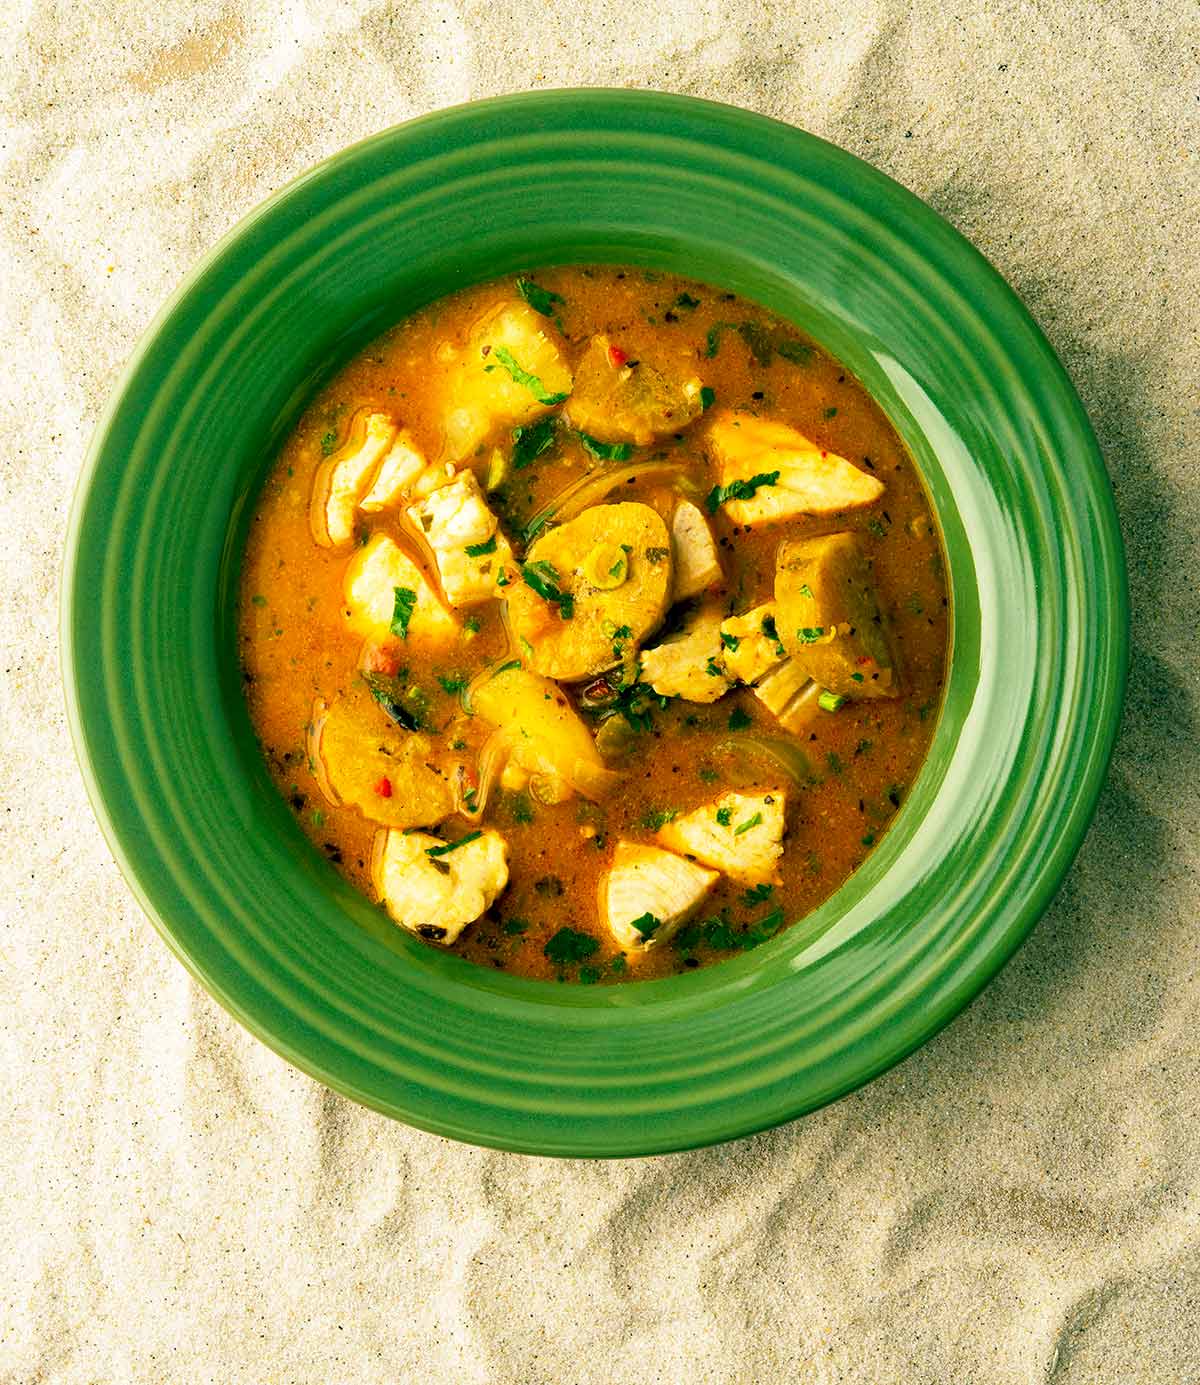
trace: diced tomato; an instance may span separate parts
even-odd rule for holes
[[[385,776],[380,779],[373,788],[377,795],[385,799],[391,799],[393,790],[390,780]]]
[[[608,353],[611,364],[614,369],[618,369],[624,365],[628,359],[628,353],[615,345],[610,345],[608,349]]]
[[[387,677],[394,677],[399,669],[400,659],[398,649],[384,644],[369,643],[364,647],[361,659],[361,666],[364,672],[377,673]]]

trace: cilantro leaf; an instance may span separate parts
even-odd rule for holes
[[[600,945],[597,939],[588,934],[569,927],[562,927],[548,940],[543,949],[544,954],[550,961],[563,965],[584,961],[592,957]]]
[[[541,559],[521,565],[522,580],[539,596],[550,604],[557,605],[560,617],[563,621],[572,620],[574,612],[574,594],[560,590],[559,583],[561,579],[556,569],[548,562]]]
[[[716,810],[716,820],[720,826],[730,826],[732,815],[732,808],[726,806]]]
[[[629,443],[605,443],[582,431],[578,431],[578,437],[585,450],[594,457],[601,460],[627,460],[632,456],[633,446]]]
[[[514,445],[512,457],[513,470],[523,470],[552,447],[555,437],[555,417],[547,416],[532,424],[515,428],[512,433]]]
[[[417,600],[417,593],[411,589],[403,587],[394,587],[394,600],[393,613],[390,625],[391,633],[403,639],[407,639],[408,628]]]
[[[804,644],[811,644],[816,642],[824,636],[825,632],[824,627],[802,627],[797,629],[796,636],[799,641]]]
[[[639,917],[630,921],[630,926],[636,929],[643,938],[650,938],[662,925],[662,920],[647,911]]]
[[[563,296],[554,291],[547,289],[524,277],[517,277],[516,286],[520,295],[535,311],[544,316],[555,317],[554,303],[565,303]]]
[[[714,389],[706,385],[701,388],[700,395],[701,411],[707,411],[713,404],[716,398],[716,394]]]
[[[482,543],[465,545],[465,554],[470,557],[480,557],[495,553],[497,546],[497,537],[494,533],[489,539]]]
[[[542,404],[551,406],[563,403],[568,397],[567,393],[552,393],[547,390],[539,377],[523,368],[506,347],[498,346],[493,348],[492,355],[503,366],[515,383],[522,385]]]
[[[715,514],[718,508],[728,500],[750,499],[760,486],[771,486],[777,484],[780,474],[779,470],[767,473],[759,473],[748,479],[737,479],[726,485],[713,487],[706,498],[706,508],[710,514]]]
[[[751,716],[741,707],[735,707],[730,713],[728,721],[728,730],[733,731],[743,730],[753,725]]]

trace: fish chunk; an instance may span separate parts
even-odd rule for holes
[[[848,460],[824,450],[793,428],[749,414],[725,411],[715,417],[709,431],[709,443],[718,463],[721,487],[777,473],[776,481],[760,483],[749,496],[724,500],[724,509],[734,524],[743,525],[782,521],[800,515],[828,515],[874,503],[886,489],[877,478],[853,466]]]
[[[662,696],[672,696],[699,703],[712,703],[729,691],[730,683],[722,657],[723,646],[720,637],[722,615],[720,606],[710,604],[694,613],[679,633],[663,640],[659,645],[643,650],[641,656],[641,679]]]
[[[705,868],[674,853],[651,845],[624,840],[618,841],[611,866],[600,884],[600,918],[623,950],[643,953],[666,942],[701,903],[719,877],[718,872]]]
[[[819,711],[820,685],[810,678],[798,660],[789,657],[757,682],[752,689],[755,695],[772,714],[785,730],[797,734],[807,727]]]
[[[720,626],[726,670],[736,679],[747,684],[756,683],[786,658],[786,652],[778,636],[776,625],[776,608],[774,602],[766,602],[742,614],[725,619]]]
[[[568,682],[593,677],[625,661],[660,624],[668,608],[672,576],[670,540],[665,522],[652,507],[634,502],[592,506],[570,521],[543,532],[531,546],[522,569],[514,571],[504,591],[513,632],[523,643],[525,662],[539,673]],[[567,604],[544,596],[544,592],[566,593]]]
[[[451,606],[467,606],[491,599],[496,595],[496,579],[504,564],[511,563],[512,553],[508,541],[500,531],[498,519],[488,506],[473,472],[465,471],[407,510],[410,519],[424,535],[434,554],[444,595]]]
[[[782,852],[786,798],[784,790],[777,789],[761,794],[725,793],[714,802],[667,824],[657,834],[657,840],[669,849],[686,854],[740,882],[751,884],[762,882],[782,883],[776,868]]]
[[[359,508],[365,512],[372,513],[395,507],[407,498],[418,479],[427,471],[427,460],[408,431],[402,428],[397,434],[381,462],[370,488],[359,502]]]
[[[860,699],[897,697],[895,666],[888,627],[878,607],[869,565],[854,533],[844,532],[784,542],[778,549],[775,584],[779,636],[798,666],[822,687],[838,694]]]
[[[709,523],[698,506],[686,500],[677,505],[673,514],[671,532],[674,567],[672,601],[676,602],[698,596],[709,587],[722,580],[722,571],[716,544]]]
[[[354,419],[346,442],[320,465],[315,475],[309,513],[311,533],[316,543],[323,547],[338,547],[349,543],[355,535],[356,513],[360,500],[369,490],[381,462],[392,446],[397,433],[397,424],[386,414],[361,412]]]
[[[376,891],[395,923],[427,940],[448,945],[456,941],[466,927],[484,914],[504,889],[508,881],[507,844],[499,833],[487,829],[445,852],[448,843],[426,833],[390,830],[377,834],[372,860],[372,875]]]
[[[321,790],[332,804],[355,806],[368,820],[396,828],[432,826],[455,811],[453,784],[460,760],[424,733],[406,731],[391,723],[366,688],[354,688],[328,706],[319,697],[314,705],[307,746]]]
[[[459,625],[453,614],[446,608],[418,565],[386,534],[376,534],[348,563],[343,581],[347,623],[352,630],[367,639],[385,643],[394,637],[401,638],[394,626],[398,592],[413,594],[412,607],[403,641],[409,644],[445,645],[457,636]]]
[[[566,359],[564,341],[549,321],[520,299],[499,304],[476,325],[456,367],[449,373],[445,433],[445,460],[457,462],[471,455],[496,430],[525,425],[549,412],[569,396],[574,380]]]
[[[658,437],[681,430],[702,412],[701,381],[693,376],[678,381],[643,358],[633,361],[604,334],[593,336],[579,364],[567,412],[574,427],[603,442],[647,445]]]

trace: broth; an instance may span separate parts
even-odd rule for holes
[[[368,346],[312,401],[282,451],[257,504],[243,565],[239,640],[247,704],[271,774],[316,848],[372,899],[384,888],[396,919],[475,962],[530,977],[589,982],[659,977],[740,953],[805,917],[844,882],[880,840],[926,755],[943,686],[950,618],[937,530],[914,465],[882,412],[845,368],[796,330],[753,304],[699,283],[637,268],[556,267],[467,289],[421,310]],[[456,938],[458,914],[486,905]]]

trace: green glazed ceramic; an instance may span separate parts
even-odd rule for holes
[[[122,869],[163,937],[199,981],[248,1028],[298,1067],[354,1099],[427,1130],[500,1148],[563,1155],[640,1155],[725,1140],[796,1117],[866,1082],[932,1035],[974,996],[1022,941],[1070,865],[1096,802],[1118,721],[1126,665],[1127,611],[1120,541],[1107,479],[1079,400],[1029,314],[979,254],[917,198],[852,156],[795,129],[731,108],[648,92],[584,90],[511,97],[448,110],[382,133],[320,165],[253,213],[195,271],[142,342],[97,432],[75,502],[64,583],[63,634],[69,716],[96,811]],[[250,507],[273,456],[312,390],[372,336],[419,306],[465,284],[529,266],[568,261],[628,262],[681,272],[742,293],[797,322],[843,360],[883,405],[921,466],[944,533],[953,598],[953,654],[945,704],[927,763],[889,833],[861,869],[813,916],[756,952],[680,978],[603,989],[530,982],[475,967],[404,936],[316,856],[267,780],[241,699],[235,651],[235,584]]]

